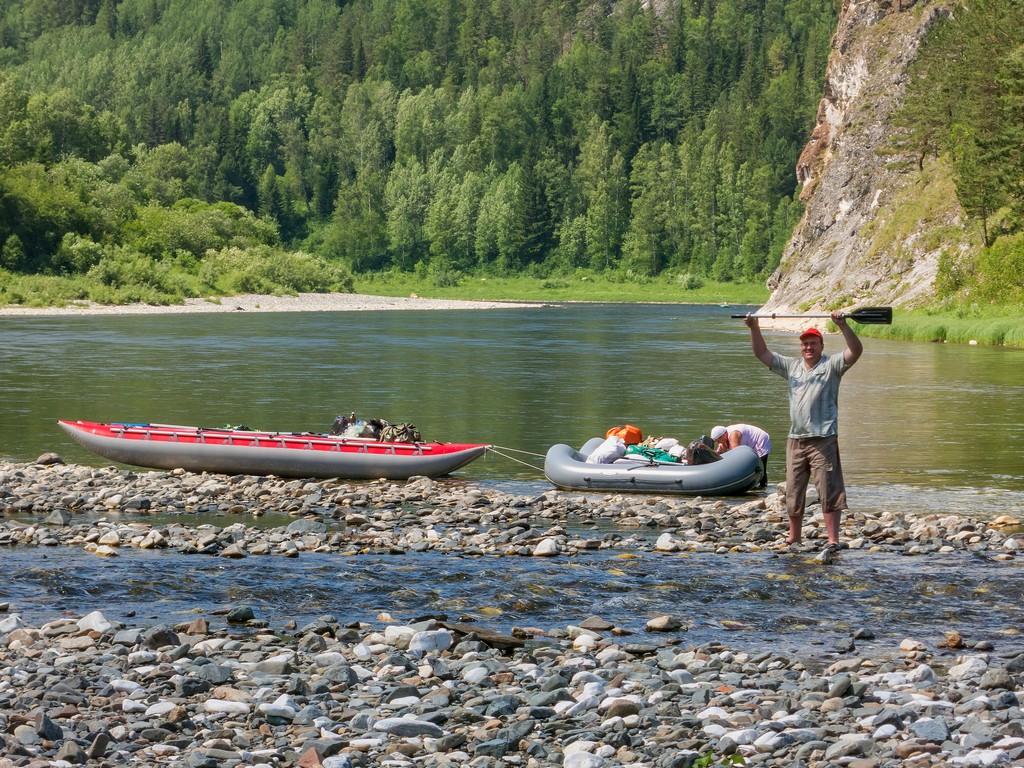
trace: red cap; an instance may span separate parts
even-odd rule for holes
[[[803,340],[808,337],[813,336],[823,340],[823,337],[821,331],[814,327],[811,327],[804,331],[800,336],[800,340]]]

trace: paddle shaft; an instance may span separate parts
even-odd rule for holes
[[[892,307],[868,307],[842,314],[847,318],[862,324],[892,324]],[[760,315],[756,314],[748,316],[760,319],[816,318],[831,318],[832,314],[782,314],[773,313]],[[734,315],[734,319],[745,319],[748,315]]]

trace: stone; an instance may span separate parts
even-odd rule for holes
[[[649,620],[646,624],[647,631],[652,632],[669,632],[676,631],[682,628],[682,622],[672,616],[663,615]]]
[[[558,555],[562,551],[559,543],[556,539],[548,537],[540,541],[534,549],[532,553],[534,557],[552,557]]]
[[[327,533],[327,527],[322,521],[311,519],[302,518],[294,521],[287,526],[286,530],[288,533],[307,534],[314,534],[321,535]]]
[[[255,620],[255,614],[251,606],[237,606],[228,612],[226,619],[229,623],[236,624],[243,624]]]
[[[983,673],[979,681],[978,686],[983,690],[994,690],[1001,689],[1012,690],[1016,685],[1014,679],[1005,668],[990,668]]]
[[[947,672],[947,676],[954,680],[958,680],[972,678],[980,678],[988,669],[988,664],[983,658],[976,656],[963,658],[959,663],[951,667]]]
[[[54,759],[59,762],[61,761],[75,765],[84,765],[90,760],[89,756],[85,750],[76,742],[70,739],[66,739],[61,745],[55,754]]]
[[[55,509],[45,520],[45,525],[63,527],[69,525],[72,520],[72,514],[69,509]]]
[[[405,737],[427,736],[437,738],[443,735],[443,730],[435,724],[427,721],[401,718],[385,718],[376,722],[373,727],[374,729],[394,736]]]
[[[950,738],[950,732],[949,728],[945,722],[939,719],[929,718],[921,718],[909,724],[908,729],[915,738],[934,743],[940,744]]]
[[[78,620],[77,625],[82,631],[93,632],[101,634],[105,633],[113,628],[113,624],[105,618],[103,614],[99,611],[94,611]]]
[[[566,756],[562,764],[564,768],[601,768],[605,765],[606,761],[604,757],[598,755],[585,752],[578,752]]]
[[[843,738],[832,744],[825,750],[825,758],[828,760],[837,760],[853,756],[858,757],[862,757],[870,755],[875,746],[874,741],[868,738],[858,737]]]
[[[408,641],[408,650],[415,655],[434,654],[448,650],[453,645],[453,635],[451,631],[444,629],[415,632]]]
[[[35,720],[35,732],[41,737],[46,740],[53,741],[57,741],[64,738],[63,730],[45,713],[37,713]]]

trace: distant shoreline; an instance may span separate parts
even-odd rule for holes
[[[199,299],[187,299],[183,304],[163,305],[134,304],[122,305],[102,305],[90,303],[75,304],[62,307],[0,307],[0,317],[85,316],[102,316],[252,312],[324,312],[402,310],[440,310],[518,308],[543,306],[533,302],[490,301],[419,298],[415,296],[400,297],[339,293],[303,293],[292,296],[245,295]]]
[[[250,294],[222,297],[190,298],[180,304],[154,305],[147,304],[105,305],[88,302],[79,302],[60,307],[36,307],[0,306],[0,318],[13,317],[137,316],[148,315],[214,314],[236,312],[262,313],[293,312],[414,311],[480,310],[508,308],[528,308],[572,304],[601,303],[606,302],[570,301],[551,302],[422,298],[418,296],[388,296],[352,293],[301,293],[281,296]],[[761,323],[765,330],[795,331],[802,326],[801,321],[778,320]]]

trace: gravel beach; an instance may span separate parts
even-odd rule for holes
[[[143,304],[115,305],[77,304],[60,307],[36,308],[0,306],[0,317],[38,316],[137,315],[241,312],[326,312],[394,310],[438,310],[483,309],[536,306],[537,304],[515,302],[475,301],[382,296],[336,293],[303,293],[291,296],[246,295],[200,299],[189,299],[178,305],[151,305]]]
[[[428,615],[343,624],[333,617],[272,627],[244,604],[224,609],[196,605],[197,618],[178,624],[110,620],[102,610],[28,623],[13,603],[0,603],[0,766],[133,765],[341,768],[348,766],[667,768],[722,764],[774,766],[1018,766],[1024,758],[1024,654],[1003,652],[990,642],[947,637],[941,645],[907,637],[882,653],[862,656],[854,649],[823,666],[763,648],[687,644],[675,616],[654,616],[643,632],[626,632],[598,615],[569,617],[558,631],[513,626],[504,634]],[[306,552],[434,551],[459,556],[479,554],[564,559],[598,549],[721,554],[784,550],[785,518],[778,495],[734,500],[564,494],[553,490],[530,497],[419,477],[404,483],[289,480],[75,466],[49,454],[32,463],[0,463],[0,551],[18,548],[51,553],[70,547],[107,558],[133,547],[212,555],[226,563],[246,557],[301,557]],[[921,555],[961,551],[1013,565],[1024,542],[1017,522],[937,515],[910,521],[897,514],[852,514],[843,523],[849,548]],[[238,520],[220,529],[189,525],[189,513],[213,508]],[[601,520],[619,532],[591,537],[567,532],[567,520]],[[805,530],[808,557],[818,550],[825,534],[811,518]],[[281,527],[256,529],[246,519],[282,515]],[[643,542],[629,531],[653,526],[664,532]],[[176,514],[173,524],[146,523],[155,514]]]

